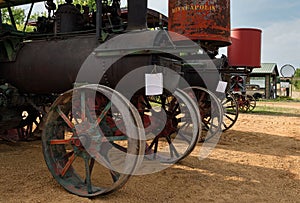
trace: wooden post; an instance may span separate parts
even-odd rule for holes
[[[270,94],[271,90],[270,92],[271,88],[270,90],[271,86],[270,81],[270,74],[267,74],[265,77],[265,91],[266,99],[270,99]]]

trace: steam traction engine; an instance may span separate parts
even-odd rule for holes
[[[217,100],[222,104],[223,114],[222,121],[215,123],[206,121],[211,119],[210,111],[207,115],[204,109],[210,109],[206,106],[205,108],[200,108],[203,103],[200,95],[196,98],[199,104],[200,111],[202,117],[203,123],[208,123],[209,126],[204,125],[211,135],[215,135],[218,131],[217,129],[224,131],[232,127],[237,120],[238,116],[238,109],[237,104],[233,96],[228,89],[229,86],[226,87],[226,96],[217,91],[219,81],[223,80],[229,82],[224,76],[225,72],[231,73],[235,69],[231,69],[228,65],[228,60],[226,56],[222,56],[221,58],[215,58],[218,54],[219,48],[228,46],[231,44],[230,27],[230,0],[206,1],[179,1],[171,0],[169,3],[169,30],[183,35],[200,45],[207,55],[208,57],[204,58],[200,56],[191,56],[184,65],[183,71],[185,72],[184,76],[189,83],[196,94],[204,94],[206,99],[204,100],[215,100],[211,93],[217,96]],[[212,130],[211,126],[216,126],[218,127],[214,130]],[[225,83],[220,83],[225,86]],[[193,68],[192,66],[188,64],[193,64]]]
[[[11,25],[0,22],[1,31],[0,36],[0,125],[2,134],[18,128],[19,136],[27,138],[34,129],[42,131],[42,140],[44,157],[51,173],[58,183],[71,193],[88,197],[112,192],[123,186],[132,174],[147,174],[162,170],[189,155],[200,139],[207,140],[220,136],[220,131],[230,128],[237,119],[237,105],[230,95],[225,93],[220,82],[222,73],[229,68],[226,58],[217,59],[216,55],[219,47],[230,45],[230,0],[205,1],[169,1],[169,22],[163,15],[148,9],[146,0],[128,0],[128,10],[121,10],[119,0],[113,0],[109,5],[107,1],[96,0],[96,12],[80,13],[70,1],[56,8],[52,0],[47,0],[46,5],[49,12],[49,17],[40,17],[36,23],[37,29],[32,33],[17,30],[10,11]],[[11,11],[10,6],[36,2],[31,0],[0,1],[0,7]],[[170,32],[161,29],[167,25]],[[153,30],[147,30],[147,23]]]
[[[150,24],[154,27],[164,27],[166,18],[154,11],[147,9],[147,1],[128,0],[128,12],[120,10],[119,1],[114,0],[110,6],[104,1],[96,1],[96,11],[87,22],[82,23],[80,14],[70,2],[59,6],[54,15],[50,15],[55,8],[50,0],[46,3],[50,16],[38,18],[36,32],[28,33],[17,30],[10,11],[11,25],[1,22],[1,65],[0,69],[1,87],[1,130],[22,129],[20,133],[30,133],[32,124],[39,124],[36,128],[43,131],[42,140],[44,157],[50,172],[60,185],[70,192],[82,196],[89,197],[112,192],[123,186],[132,174],[147,174],[162,170],[189,155],[199,140],[201,132],[201,123],[199,110],[192,98],[192,92],[188,94],[178,87],[184,88],[189,85],[180,77],[181,71],[182,52],[189,55],[198,51],[199,47],[194,43],[181,44],[173,41],[165,30],[151,31],[147,29],[147,12]],[[1,1],[1,8],[6,7],[10,10],[10,6],[31,2],[21,1],[7,2]]]
[[[239,110],[244,112],[248,111],[252,111],[256,106],[256,102],[254,97],[246,94],[246,90],[245,86],[247,78],[254,68],[261,68],[261,35],[262,31],[258,29],[250,28],[239,28],[231,30],[232,45],[228,49],[228,58],[230,70],[226,74],[230,80],[230,91],[233,92],[235,98],[239,106]]]

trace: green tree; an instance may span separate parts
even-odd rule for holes
[[[47,17],[48,13],[47,15],[47,11],[43,11],[45,12],[38,12],[31,14],[30,18],[28,18],[32,21],[37,21],[35,20],[39,19],[37,18],[42,16]]]
[[[300,68],[298,68],[297,70],[296,68],[295,74],[292,80],[292,82],[296,90],[300,90]]]
[[[38,19],[38,17],[45,16],[43,17],[47,17],[48,13],[47,15],[47,11],[43,11],[45,12],[36,12],[30,15],[29,22],[36,22]],[[25,31],[28,32],[34,32],[35,28],[35,26],[33,26],[28,25],[27,24],[26,29]]]
[[[296,69],[294,77],[300,78],[300,68],[299,68],[297,69]]]
[[[94,0],[73,0],[73,4],[75,5],[78,4],[82,6],[88,6],[90,9],[90,11],[93,10],[95,11],[96,9],[96,1]],[[112,2],[112,0],[106,0],[106,1],[109,6]],[[57,3],[60,3],[64,1],[65,0],[57,0]]]
[[[24,23],[25,15],[25,10],[21,8],[12,7],[11,9],[13,14],[16,25],[22,25]],[[11,19],[9,15],[8,9],[7,8],[3,8],[2,11],[2,19],[3,23],[11,24]]]
[[[90,8],[90,12],[92,10],[96,10],[96,4],[95,0],[73,0],[73,3],[74,5],[79,4],[82,6],[87,6]]]

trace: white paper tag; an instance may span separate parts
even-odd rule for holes
[[[227,82],[221,81],[219,81],[216,91],[218,92],[225,93],[227,85]]]
[[[154,74],[145,74],[145,83],[146,95],[161,95],[163,92],[163,74],[161,73],[158,73]]]

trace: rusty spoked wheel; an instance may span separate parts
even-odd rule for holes
[[[223,117],[223,121],[222,128],[223,132],[229,129],[234,125],[238,118],[239,113],[239,109],[237,101],[236,101],[234,96],[229,92],[226,92],[226,96],[224,98],[221,102],[223,107],[223,113],[224,111]]]
[[[249,109],[250,105],[248,100],[247,100],[246,96],[242,95],[238,93],[236,93],[235,92],[234,97],[237,103],[239,111],[241,112],[245,112],[249,111]]]
[[[143,124],[137,111],[131,103],[121,95],[115,91],[107,87],[98,85],[88,85],[71,90],[61,95],[53,104],[47,118],[42,138],[44,158],[51,173],[58,183],[64,187],[67,191],[80,196],[89,197],[111,193],[123,186],[139,166],[143,159],[145,148]]]
[[[206,141],[217,135],[218,135],[222,132],[223,116],[223,108],[218,98],[214,93],[207,89],[202,87],[197,86],[193,86],[193,87],[186,88],[184,91],[188,93],[191,97],[195,97],[198,106],[202,121],[202,126],[201,141]]]
[[[173,94],[165,90],[164,94],[156,96],[140,96],[136,97],[137,101],[132,102],[137,104],[137,108],[141,115],[144,125],[147,141],[146,145],[145,158],[148,160],[155,160],[167,164],[173,164],[184,158],[190,154],[196,145],[199,139],[201,130],[200,118],[199,115],[198,110],[195,104],[191,99],[184,91],[177,89]]]
[[[253,96],[249,95],[246,95],[246,99],[248,102],[249,106],[248,111],[250,111],[250,112],[254,110],[256,106],[256,100]]]

